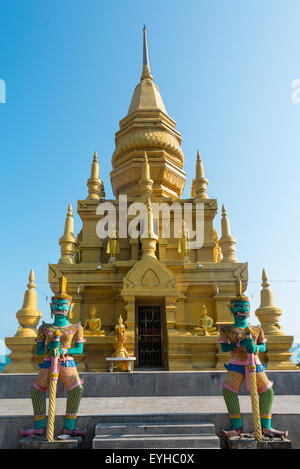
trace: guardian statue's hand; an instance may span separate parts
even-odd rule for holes
[[[251,338],[246,338],[240,342],[241,345],[246,348],[247,352],[251,354],[256,352],[257,351],[257,347],[254,343],[254,340]]]

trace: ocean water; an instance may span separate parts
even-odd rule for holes
[[[0,355],[0,374],[4,368],[10,361],[10,360],[7,355]]]
[[[291,353],[293,354],[291,358],[291,361],[296,364],[300,363],[300,344],[298,343],[297,343],[293,345],[293,346],[290,350]]]

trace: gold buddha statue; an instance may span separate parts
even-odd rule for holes
[[[110,255],[109,260],[110,263],[114,263],[116,260],[116,255],[120,253],[119,242],[119,234],[118,230],[115,229],[115,225],[113,225],[112,229],[109,233],[108,238],[106,253]]]
[[[115,339],[115,351],[113,355],[113,357],[119,358],[125,358],[129,357],[129,353],[127,351],[124,346],[124,344],[126,340],[126,329],[121,314],[115,327],[114,329]]]
[[[189,231],[186,227],[185,223],[183,220],[182,227],[181,238],[178,239],[178,253],[182,253],[184,258],[184,261],[189,263],[190,261],[190,259],[188,255],[188,247]]]
[[[223,257],[220,245],[220,241],[216,230],[213,227],[213,238],[215,243],[214,254],[214,262],[219,263],[220,263]]]
[[[207,313],[207,309],[205,305],[202,305],[200,313],[200,318],[198,322],[198,326],[194,328],[194,335],[205,336],[216,335],[218,334],[217,329],[214,325],[214,321],[213,320]]]
[[[83,328],[85,337],[86,336],[103,336],[105,335],[105,331],[101,329],[101,319],[98,317],[96,317],[96,308],[93,304],[90,310],[90,318],[88,318],[85,322],[84,328]]]

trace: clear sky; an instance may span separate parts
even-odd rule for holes
[[[110,182],[111,159],[118,123],[127,113],[133,91],[140,78],[142,63],[142,27],[147,24],[151,70],[170,116],[176,120],[178,130],[182,133],[187,181],[184,196],[189,198],[197,148],[201,151],[210,195],[218,198],[219,208],[224,202],[230,218],[232,233],[237,241],[237,258],[249,262],[249,295],[252,308],[252,322],[257,322],[253,312],[259,303],[261,271],[265,266],[277,304],[283,311],[281,323],[286,333],[293,334],[300,343],[299,291],[300,287],[298,232],[300,228],[299,203],[300,105],[292,101],[292,82],[300,77],[300,1],[181,0],[119,1],[83,0],[0,0],[0,79],[6,83],[6,104],[0,104],[1,271],[0,338],[14,335],[17,328],[16,313],[21,307],[30,269],[34,268],[38,293],[38,305],[45,319],[49,319],[48,263],[56,263],[60,255],[58,241],[63,232],[67,206],[71,202],[75,210],[77,200],[87,196],[86,182],[89,176],[93,153],[96,149],[100,160],[100,176],[104,182],[107,197],[112,198]],[[75,229],[76,235],[82,226],[76,213]],[[220,212],[214,225],[220,233]]]

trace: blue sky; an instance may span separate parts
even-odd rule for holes
[[[13,335],[17,330],[16,311],[21,308],[30,270],[34,268],[38,293],[38,307],[49,320],[49,306],[44,297],[51,294],[47,283],[48,263],[56,263],[60,254],[58,240],[62,234],[68,203],[76,207],[77,199],[85,198],[93,153],[97,149],[100,161],[100,176],[104,182],[107,198],[112,197],[109,174],[118,123],[127,113],[133,91],[140,78],[142,61],[142,27],[147,24],[151,70],[170,116],[176,120],[178,130],[182,133],[187,181],[184,196],[189,198],[197,148],[201,150],[210,195],[218,198],[219,208],[224,202],[230,218],[232,232],[237,241],[237,258],[249,262],[249,295],[252,307],[252,321],[257,322],[253,312],[259,303],[261,271],[264,266],[271,282],[276,304],[283,310],[281,323],[286,333],[293,334],[300,343],[300,316],[298,312],[298,295],[300,288],[298,233],[300,228],[299,203],[300,105],[292,102],[292,81],[300,77],[299,42],[300,3],[296,1],[197,1],[155,0],[147,1],[53,0],[49,2],[37,0],[0,0],[0,78],[6,82],[6,104],[0,104],[1,266],[0,338]],[[80,218],[75,215],[75,232],[81,229]],[[220,212],[214,225],[220,233]]]

